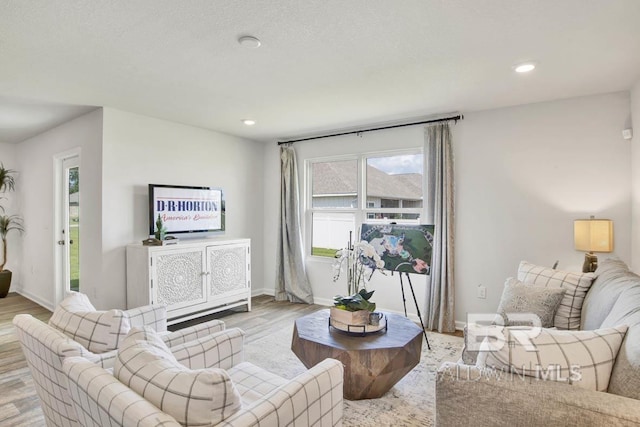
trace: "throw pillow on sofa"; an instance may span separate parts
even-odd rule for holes
[[[55,309],[49,321],[49,325],[60,331],[70,338],[79,343],[93,353],[103,353],[117,349],[120,343],[129,331],[130,325],[128,315],[121,310],[97,311],[85,294],[74,292],[68,295]]]
[[[524,329],[501,328],[504,341],[496,338],[485,339],[477,359],[477,366],[501,370],[505,372],[513,372],[540,380],[548,380],[565,382],[586,389],[598,391],[607,391],[611,374],[615,361],[628,327],[624,325],[613,328],[608,328],[591,331],[576,331],[541,329],[537,335]]]
[[[226,371],[221,369],[212,369],[191,370],[180,364],[156,332],[150,328],[132,328],[118,351],[114,365],[114,376],[120,381],[166,413],[172,416],[183,426],[206,426],[218,424],[241,408],[241,399],[239,394]]]
[[[518,320],[514,314],[518,313],[534,314],[540,319],[542,327],[548,328],[553,326],[554,316],[565,294],[565,290],[560,288],[549,288],[541,286],[535,286],[527,285],[513,278],[508,278],[505,284],[497,312],[503,317],[505,326],[515,326],[520,325],[533,326],[530,320]]]
[[[580,330],[581,312],[582,306],[587,293],[591,286],[595,277],[594,273],[579,273],[556,270],[522,261],[519,265],[517,279],[525,283],[555,288],[561,288],[566,290],[562,301],[555,315],[554,322],[554,326],[559,329]]]
[[[558,288],[548,288],[541,286],[527,285],[513,278],[507,278],[497,312],[502,318],[502,322],[495,322],[499,319],[494,318],[494,323],[506,326],[514,326],[518,325],[535,326],[530,320],[517,319],[515,313],[536,314],[540,320],[542,327],[552,327],[555,314],[566,290]],[[476,363],[479,347],[486,335],[486,326],[469,322],[463,329],[464,343],[461,358],[464,364],[472,365]]]

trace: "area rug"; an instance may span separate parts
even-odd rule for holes
[[[435,372],[443,361],[457,361],[461,354],[463,338],[435,333],[428,333],[431,350],[423,343],[421,362],[381,398],[355,401],[345,400],[343,426],[434,426],[435,404]],[[286,378],[290,379],[307,370],[291,350],[291,342],[293,325],[251,341],[245,344],[245,360]]]

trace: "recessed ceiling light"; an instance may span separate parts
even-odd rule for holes
[[[513,67],[516,72],[521,73],[526,73],[531,71],[535,69],[536,68],[536,64],[532,62],[529,62],[525,63],[519,64]]]
[[[249,48],[255,49],[261,46],[261,41],[257,38],[253,36],[247,36],[242,36],[238,38],[238,43],[242,46]]]
[[[256,124],[256,121],[251,119],[244,119],[243,118],[242,123],[248,126],[252,126]]]

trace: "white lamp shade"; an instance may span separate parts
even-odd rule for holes
[[[583,220],[574,220],[574,242],[576,250],[590,252],[612,252],[613,248],[613,221],[604,219],[587,219]]]

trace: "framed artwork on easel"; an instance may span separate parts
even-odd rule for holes
[[[361,224],[361,239],[370,243],[385,263],[384,269],[392,272],[422,274],[429,274],[431,265],[434,225],[401,224]]]
[[[383,269],[393,272],[398,272],[405,316],[407,316],[406,300],[404,288],[403,274],[408,283],[428,349],[431,349],[418,303],[411,280],[410,274],[428,275],[431,271],[434,225],[399,224],[361,224],[361,240],[367,241],[376,251],[385,264]]]

